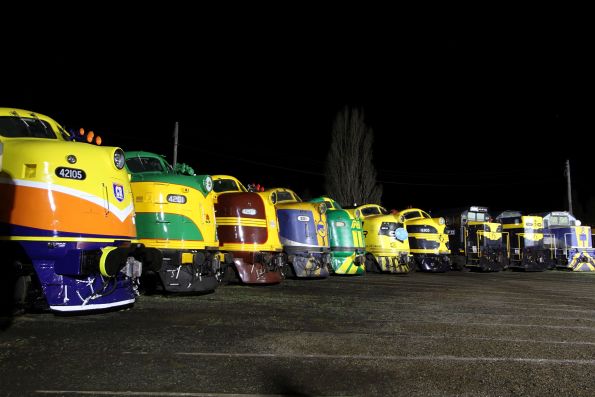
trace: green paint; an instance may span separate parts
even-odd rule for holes
[[[137,213],[136,218],[137,233],[139,238],[156,239],[183,240],[195,240],[202,241],[203,237],[197,225],[189,218],[185,216],[176,214],[146,213]]]
[[[148,152],[140,151],[130,151],[125,153],[125,157],[127,161],[136,158],[141,158],[150,162],[154,165],[160,164],[160,171],[131,172],[127,164],[126,168],[132,177],[131,182],[154,182],[174,184],[185,186],[198,190],[206,197],[209,193],[205,188],[205,181],[210,175],[185,175],[174,172],[172,168],[163,156]]]

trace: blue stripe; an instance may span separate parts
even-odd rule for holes
[[[277,213],[279,224],[279,234],[282,238],[303,244],[314,246],[319,246],[316,226],[312,212],[307,210],[282,209],[278,209]],[[298,220],[298,217],[307,217],[308,221]]]
[[[0,236],[18,236],[41,237],[64,237],[87,238],[96,238],[119,239],[132,239],[137,237],[135,236],[126,236],[106,235],[75,233],[42,229],[28,227],[4,223],[0,223]]]

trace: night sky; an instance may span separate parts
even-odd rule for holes
[[[278,30],[283,20],[272,27],[243,26],[239,31],[211,30],[182,25],[168,32],[144,30],[149,24],[127,28],[116,37],[93,34],[82,45],[70,37],[70,30],[28,51],[11,51],[10,63],[5,56],[0,68],[4,79],[0,93],[0,106],[24,108],[48,115],[69,128],[86,127],[103,136],[105,145],[121,146],[124,150],[147,150],[165,154],[172,162],[174,122],[180,122],[179,160],[193,166],[197,173],[236,175],[245,183],[258,182],[268,187],[286,186],[307,198],[323,194],[324,166],[333,120],[345,106],[361,107],[374,134],[374,162],[384,189],[383,206],[400,209],[410,205],[432,210],[481,204],[495,210],[518,209],[528,212],[565,209],[564,160],[571,159],[576,212],[595,222],[595,191],[592,186],[592,146],[585,140],[593,133],[593,84],[585,37],[551,31],[519,35],[458,30],[397,32],[391,28],[369,31],[338,29],[324,34],[309,30],[308,24],[291,26],[296,29]]]

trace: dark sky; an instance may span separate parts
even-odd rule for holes
[[[570,158],[577,204],[584,207],[594,191],[592,187],[592,147],[587,141],[593,130],[593,91],[592,70],[587,70],[592,47],[583,36],[553,29],[515,34],[496,29],[488,33],[462,29],[398,31],[389,25],[379,29],[328,28],[323,34],[306,23],[285,28],[283,19],[272,25],[246,24],[229,31],[231,23],[212,30],[183,23],[173,29],[149,29],[155,21],[119,30],[117,35],[109,34],[109,23],[89,35],[92,26],[70,28],[27,50],[11,51],[10,63],[5,56],[0,67],[4,80],[0,95],[0,106],[19,107],[46,114],[70,128],[87,127],[102,135],[105,143],[129,150],[152,150],[172,158],[174,122],[180,122],[179,161],[188,163],[199,173],[236,175],[245,183],[256,181],[268,186],[287,186],[306,196],[323,194],[323,173],[333,119],[344,106],[361,107],[375,136],[374,161],[384,188],[383,204],[393,209],[412,205],[430,209],[478,204],[495,208],[534,211],[563,208],[565,195],[564,160]]]

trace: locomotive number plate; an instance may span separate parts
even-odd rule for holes
[[[62,167],[58,167],[57,169],[56,167],[55,173],[58,177],[62,178],[79,180],[83,180],[87,177],[85,171],[78,169]]]

